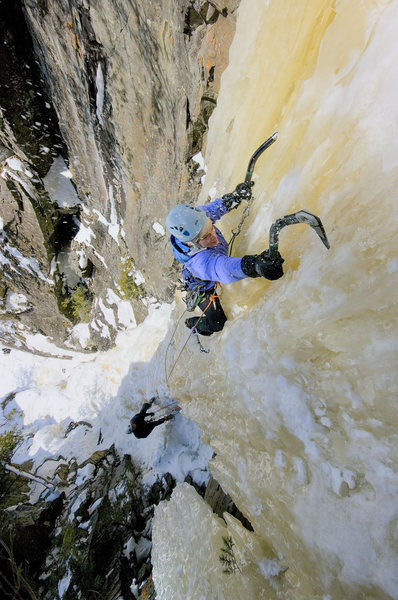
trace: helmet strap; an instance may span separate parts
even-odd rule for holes
[[[202,251],[207,249],[194,242],[189,242],[189,250],[190,251],[186,252],[186,255],[191,257]]]

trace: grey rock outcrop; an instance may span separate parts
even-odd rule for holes
[[[44,280],[33,282],[13,260],[13,279],[3,264],[3,296],[2,339],[8,344],[29,348],[24,331],[44,333],[59,346],[79,347],[80,339],[70,336],[72,326],[83,319],[89,324],[90,341],[84,345],[87,350],[109,348],[119,327],[117,306],[109,298],[131,301],[137,323],[145,317],[148,296],[163,301],[171,299],[176,278],[166,236],[159,232],[170,207],[178,201],[195,201],[200,177],[191,157],[204,146],[208,120],[216,103],[221,74],[228,61],[228,49],[233,36],[238,1],[166,1],[161,4],[119,0],[73,0],[62,2],[47,0],[0,0],[4,20],[1,33],[6,41],[1,53],[7,72],[0,98],[0,137],[3,180],[0,191],[0,214],[4,222],[3,245],[12,242],[25,260],[36,259]],[[63,156],[80,203],[67,210],[50,199],[42,182],[57,154]],[[6,295],[24,295],[26,310],[18,313],[7,309]],[[14,156],[22,165],[24,183],[9,163]],[[123,264],[128,264],[129,291],[123,288]],[[20,241],[15,241],[15,229],[25,232]],[[135,280],[142,282],[130,293]],[[22,242],[28,235],[31,245]]]
[[[245,527],[251,531],[253,531],[253,527],[248,520],[239,510],[229,495],[225,494],[219,483],[211,476],[204,495],[204,500],[210,505],[214,513],[222,519],[225,512],[226,512],[232,515],[239,520]]]

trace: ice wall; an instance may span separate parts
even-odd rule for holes
[[[242,584],[251,584],[249,598],[398,598],[397,409],[397,290],[398,76],[398,2],[355,0],[293,2],[242,0],[228,69],[224,72],[217,106],[210,123],[206,159],[208,167],[202,201],[215,183],[219,194],[230,190],[243,179],[250,154],[276,129],[279,139],[257,162],[252,212],[233,252],[238,256],[267,248],[268,228],[275,218],[304,207],[322,216],[332,248],[327,252],[311,229],[301,224],[282,231],[280,249],[285,259],[285,275],[280,281],[248,280],[224,287],[222,302],[230,319],[223,332],[203,341],[211,353],[202,355],[193,339],[188,343],[168,382],[171,391],[181,402],[186,413],[199,424],[216,454],[210,466],[214,475],[253,525],[257,551],[248,555],[249,539],[227,522],[240,569],[230,576],[221,573],[219,537],[210,534],[214,517],[192,507],[204,502],[182,486],[177,488],[175,501],[158,509],[154,525],[154,579],[160,600],[242,599]],[[227,237],[240,218],[239,209],[221,222]],[[187,335],[180,326],[169,363],[173,363]],[[208,581],[209,562],[213,565],[216,588]],[[170,592],[168,572],[175,573],[174,593]],[[187,594],[188,582],[195,580],[195,587]],[[266,568],[276,559],[279,569]]]

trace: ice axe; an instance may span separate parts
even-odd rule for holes
[[[295,213],[283,217],[276,220],[270,228],[269,237],[269,254],[276,258],[278,253],[279,233],[282,228],[288,225],[303,223],[310,225],[320,238],[327,249],[331,248],[324,228],[321,219],[308,211],[303,209]],[[254,184],[251,180],[256,162],[261,154],[275,142],[278,136],[278,132],[274,132],[262,145],[258,147],[251,157],[247,169],[245,179],[245,183],[252,186]],[[248,203],[244,210],[241,221],[236,229],[232,231],[233,235],[229,243],[229,255],[232,255],[232,247],[235,239],[240,232],[243,224],[244,219],[249,215],[249,207]]]
[[[271,136],[255,151],[250,159],[247,169],[245,178],[244,183],[251,185],[255,184],[251,184],[251,180],[254,169],[256,162],[260,155],[276,141],[279,132],[273,132],[275,133]]]
[[[252,187],[255,184],[251,180],[256,162],[262,153],[268,148],[276,141],[279,132],[275,132],[266,140],[260,145],[250,158],[248,166],[246,172],[244,183]],[[249,201],[247,201],[239,224],[236,228],[232,230],[232,236],[228,244],[229,250],[228,255],[231,256],[233,246],[235,239],[239,234],[242,228],[244,222],[250,212]]]
[[[269,234],[269,252],[271,256],[276,256],[278,252],[279,236],[280,230],[286,226],[302,223],[308,224],[317,234],[327,249],[329,249],[330,245],[324,228],[321,219],[308,211],[303,209],[295,213],[277,219],[271,226]]]

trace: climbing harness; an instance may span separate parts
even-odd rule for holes
[[[253,154],[250,160],[248,165],[244,182],[248,185],[252,186],[255,184],[251,180],[254,169],[256,162],[260,155],[276,141],[279,132],[274,132],[274,134],[267,139]],[[236,238],[240,233],[244,222],[250,213],[250,200],[246,200],[245,202],[243,211],[240,223],[238,225],[235,229],[232,229],[232,236],[228,244],[228,256],[231,256],[234,242]]]
[[[209,301],[206,307],[198,317],[196,321],[190,330],[189,334],[170,370],[167,376],[167,364],[166,362],[167,358],[168,350],[172,342],[175,332],[180,321],[182,317],[187,311],[184,311],[183,315],[179,319],[175,328],[172,336],[166,350],[165,357],[165,370],[166,386],[170,378],[178,361],[190,338],[192,333],[196,334],[198,338],[199,337],[196,331],[196,327],[201,319],[212,304],[212,302],[215,308],[215,302],[217,298],[221,297],[222,293],[222,287],[220,283],[216,281],[216,286],[214,287],[213,292],[209,298]],[[202,352],[208,353],[201,343],[199,339],[198,339],[200,347]],[[221,287],[220,288],[220,292],[216,294],[217,286]]]

